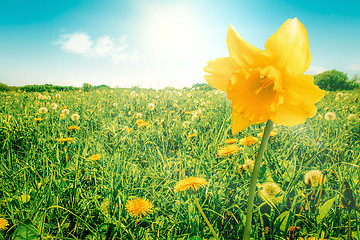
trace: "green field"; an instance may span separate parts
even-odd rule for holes
[[[0,93],[0,217],[8,221],[8,225],[0,230],[0,239],[188,239],[197,240],[214,238],[193,200],[198,199],[205,214],[221,239],[240,239],[243,233],[252,160],[259,147],[259,142],[250,146],[244,145],[239,141],[232,143],[239,147],[237,153],[218,156],[218,151],[228,145],[224,140],[232,138],[257,137],[265,124],[254,124],[233,137],[231,130],[231,104],[224,93],[199,88],[151,90],[147,89],[120,89],[116,88],[89,92],[77,91],[38,93],[14,92]],[[360,92],[356,91],[330,92],[317,104],[318,114],[304,124],[294,127],[274,126],[275,133],[270,138],[261,167],[258,188],[262,191],[265,182],[275,182],[282,190],[271,198],[256,194],[251,237],[258,239],[292,239],[313,237],[319,239],[360,239],[360,209],[359,205],[360,187],[360,135],[359,102]],[[130,216],[124,205],[133,197],[147,198],[152,204],[152,211],[145,216],[137,218]],[[209,183],[194,195],[187,192],[175,192],[174,187],[179,180],[192,176],[204,178]],[[320,170],[323,176],[315,187],[305,183],[305,174],[312,170]],[[332,120],[324,119],[327,112],[333,112],[337,116]],[[65,138],[73,138],[66,142],[58,141]],[[79,129],[68,129],[77,125]]]

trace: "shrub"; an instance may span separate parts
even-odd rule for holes
[[[336,70],[332,70],[330,71],[326,71],[322,73],[318,74],[314,76],[314,83],[320,87],[318,88],[320,88],[327,91],[350,90],[360,87],[359,86],[359,84],[354,81],[349,81],[346,73],[341,72]]]

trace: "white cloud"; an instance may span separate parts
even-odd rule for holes
[[[311,75],[316,75],[321,73],[327,71],[327,69],[321,66],[310,66],[308,70],[304,73]]]
[[[116,41],[107,35],[97,38],[96,41],[92,41],[90,37],[87,33],[79,32],[74,33],[61,35],[59,39],[54,43],[61,45],[62,49],[68,52],[79,54],[85,57],[94,58],[104,58],[108,57],[112,59],[112,61],[116,63],[120,61],[126,60],[137,61],[140,57],[137,50],[133,50],[132,52],[128,51],[129,46],[126,42],[127,38],[127,35],[123,35]]]
[[[360,64],[353,64],[348,66],[347,67],[346,65],[345,70],[356,71],[360,71]]]

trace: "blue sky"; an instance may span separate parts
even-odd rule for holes
[[[110,86],[129,87],[135,86],[156,88],[192,86],[193,83],[205,83],[203,68],[209,60],[229,56],[225,40],[228,27],[231,23],[244,39],[262,50],[266,41],[287,19],[297,17],[304,25],[308,31],[312,61],[308,74],[315,74],[327,70],[335,69],[345,72],[350,77],[360,73],[360,26],[359,1],[339,1],[329,0],[325,1],[245,0],[231,0],[225,1],[213,0],[47,0],[14,0],[2,2],[0,10],[0,82],[10,85],[45,84],[82,86],[85,82],[94,85],[106,84]]]

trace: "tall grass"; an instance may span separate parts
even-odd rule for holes
[[[254,158],[260,144],[241,146],[240,151],[230,156],[218,156],[217,151],[227,145],[224,140],[233,137],[230,130],[231,118],[230,103],[222,93],[215,91],[165,89],[161,90],[131,89],[110,90],[87,92],[63,92],[35,93],[9,92],[0,94],[0,217],[8,220],[9,226],[0,232],[0,239],[136,239],[209,239],[213,235],[194,204],[186,193],[174,193],[174,186],[180,180],[191,176],[204,177],[210,184],[199,190],[198,197],[202,208],[221,239],[241,239],[244,226],[248,188],[252,169],[245,164]],[[275,126],[276,136],[271,136],[261,168],[258,187],[264,182],[274,182],[281,187],[283,199],[279,204],[256,195],[252,237],[257,239],[310,237],[339,239],[346,238],[348,234],[359,240],[359,197],[360,131],[358,91],[349,91],[343,94],[329,93],[317,105],[319,114],[302,125],[291,127]],[[136,221],[125,211],[125,205],[132,196],[147,197],[154,205],[152,213]],[[323,186],[311,187],[304,183],[304,174],[311,170],[320,170],[324,176]],[[256,124],[235,135],[238,139],[259,134],[264,124]],[[349,183],[354,204],[349,206],[349,194],[344,194],[345,182]],[[331,121],[324,119],[324,114],[329,111],[336,113],[336,119]],[[65,107],[70,111],[64,120],[60,119],[61,107]],[[150,125],[141,127],[135,122],[140,118]],[[72,121],[70,116],[75,113],[80,115],[79,121]],[[63,143],[56,140],[70,136],[73,140]],[[88,160],[94,154],[101,154],[100,160]],[[42,107],[48,108],[48,112],[41,114],[37,111]],[[51,102],[58,104],[58,109],[50,109]],[[70,125],[80,126],[76,131],[68,129]],[[151,102],[156,106],[154,110],[147,108]],[[42,121],[35,121],[34,117],[41,117]]]

